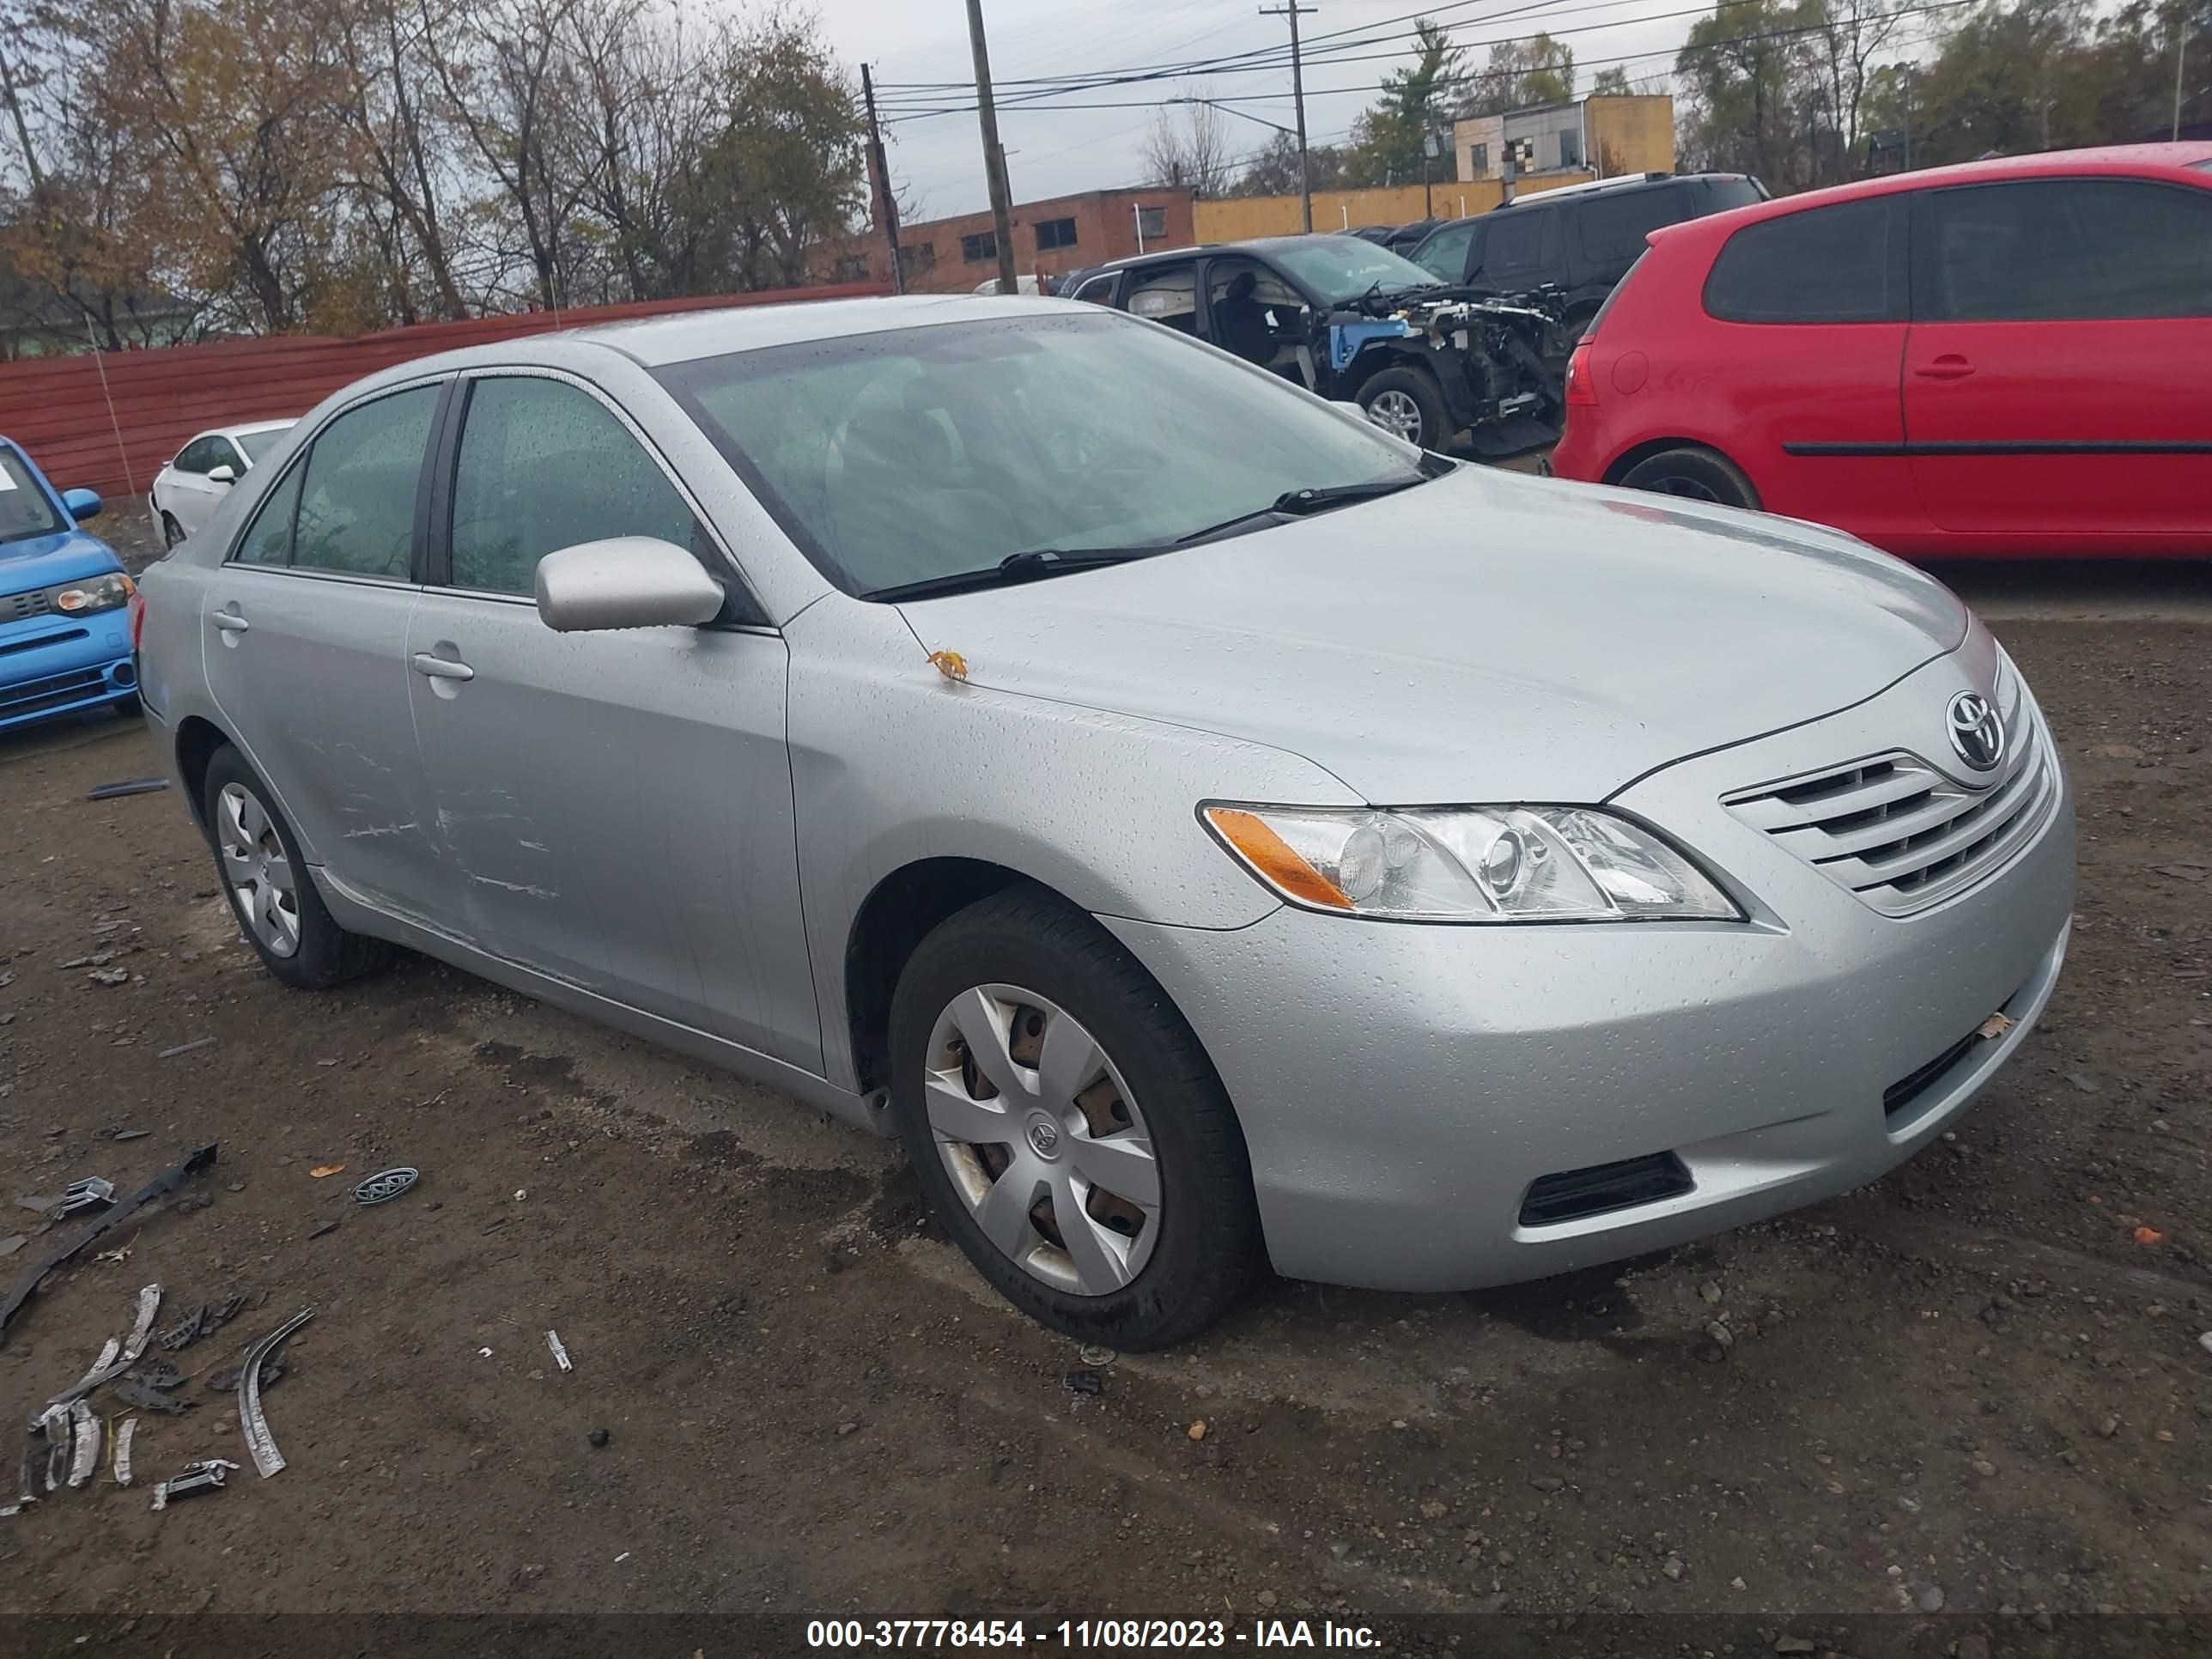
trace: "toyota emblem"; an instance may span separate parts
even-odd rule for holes
[[[1968,766],[1978,771],[1990,771],[1999,764],[2005,752],[2006,736],[2002,717],[1986,697],[1970,690],[1956,695],[1948,704],[1948,724],[1951,744],[1956,754]]]

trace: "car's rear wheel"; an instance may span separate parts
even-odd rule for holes
[[[1759,501],[1749,480],[1733,463],[1714,451],[1690,445],[1664,449],[1644,458],[1626,471],[1619,480],[1623,486],[1733,507],[1756,509]]]
[[[1133,1351],[1169,1346],[1206,1329],[1233,1305],[1261,1261],[1258,1223],[1243,1135],[1221,1084],[1188,1025],[1143,969],[1092,920],[1038,890],[1019,887],[981,901],[941,924],[914,951],[894,995],[890,1024],[893,1114],[933,1210],[980,1273],[1014,1304],[1052,1328],[1080,1340]]]
[[[240,751],[226,745],[209,763],[204,788],[204,810],[222,885],[244,934],[272,975],[296,988],[321,990],[358,976],[387,962],[392,948],[386,942],[347,932],[336,923],[320,898],[290,828]]]
[[[185,532],[176,520],[165,510],[161,516],[161,525],[165,547],[173,549],[185,538]]]
[[[1383,370],[1363,383],[1356,398],[1370,422],[1425,449],[1441,450],[1447,441],[1446,414],[1440,388],[1433,378],[1416,369],[1401,368]]]

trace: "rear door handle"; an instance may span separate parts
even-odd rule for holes
[[[1920,378],[1939,380],[1959,380],[1971,376],[1975,371],[1973,366],[1964,357],[1956,354],[1945,354],[1936,358],[1928,364],[1915,369],[1914,374]]]
[[[211,615],[211,623],[220,631],[240,635],[248,630],[250,625],[246,618],[233,611],[218,611]]]
[[[412,658],[412,664],[416,671],[431,678],[465,681],[471,680],[474,676],[473,669],[464,663],[428,653],[416,653]]]

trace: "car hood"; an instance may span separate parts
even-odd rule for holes
[[[1598,802],[1655,767],[1822,716],[1863,700],[1962,641],[1969,620],[1964,606],[1936,580],[1841,533],[1790,520],[1468,468],[1390,497],[1131,563],[902,606],[925,648],[959,653],[973,684],[1209,730],[1304,755],[1377,805],[1529,799]]]
[[[122,562],[105,542],[80,530],[72,529],[0,544],[0,593],[19,592],[124,568]]]

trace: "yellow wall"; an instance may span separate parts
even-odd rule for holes
[[[1674,132],[1671,98],[1657,96],[1595,97],[1587,100],[1588,139],[1591,161],[1604,160],[1609,172],[1673,171],[1675,166]]]
[[[1297,234],[1303,228],[1299,196],[1205,199],[1194,204],[1196,237],[1200,243],[1220,243],[1263,236]],[[1409,223],[1425,217],[1424,188],[1419,185],[1314,193],[1314,228],[1316,233],[1339,232],[1367,225]],[[1468,182],[1438,179],[1432,188],[1433,214],[1442,219],[1485,213],[1503,200],[1503,185],[1492,179]],[[1578,172],[1551,173],[1522,181],[1518,193],[1524,196],[1560,185],[1587,181],[1593,175]]]

